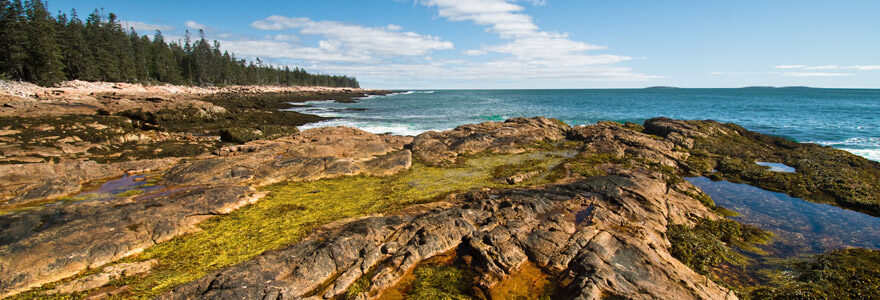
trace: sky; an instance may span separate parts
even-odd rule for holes
[[[259,58],[274,65],[298,66],[314,73],[341,74],[357,77],[363,87],[393,89],[511,89],[540,88],[636,88],[652,86],[670,86],[700,88],[757,86],[805,86],[835,88],[880,88],[880,0],[727,0],[372,0],[352,1],[330,0],[269,0],[263,1],[181,0],[47,0],[51,12],[76,10],[82,19],[95,9],[114,14],[142,35],[161,30],[167,40],[181,40],[188,29],[195,38],[201,28],[209,40],[218,40],[223,48],[245,59]]]

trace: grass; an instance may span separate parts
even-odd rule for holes
[[[499,166],[516,165],[523,161],[538,159],[546,174],[564,159],[549,152],[532,152],[530,153],[473,157],[455,167],[433,167],[417,163],[411,168],[396,175],[387,177],[353,176],[305,182],[284,183],[266,187],[270,194],[258,203],[244,207],[228,215],[209,219],[198,226],[201,230],[146,249],[142,254],[119,261],[126,262],[154,259],[158,261],[148,276],[127,278],[119,281],[129,285],[129,290],[119,297],[149,298],[165,292],[176,286],[196,279],[208,273],[252,258],[268,250],[279,249],[299,241],[319,226],[342,219],[395,210],[414,204],[436,201],[451,193],[483,188],[512,187],[494,179],[494,172]],[[34,297],[58,283],[51,283],[40,289],[19,295],[18,299]],[[516,186],[546,183],[545,176],[539,176]],[[61,298],[74,295],[56,295]]]

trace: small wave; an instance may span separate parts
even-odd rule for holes
[[[322,127],[343,126],[357,128],[369,132],[377,134],[383,134],[388,133],[396,135],[407,135],[414,136],[431,130],[442,131],[452,129],[450,128],[422,128],[404,124],[397,124],[393,123],[385,124],[379,124],[353,120],[349,119],[334,119],[319,122],[306,124],[299,127],[300,130],[304,130]]]
[[[870,147],[880,147],[880,138],[876,137],[855,137],[840,141],[808,141],[809,143],[813,143],[828,146],[847,146]]]
[[[849,152],[863,157],[867,159],[880,162],[880,149],[857,149],[845,148],[841,148],[839,149],[847,151]]]

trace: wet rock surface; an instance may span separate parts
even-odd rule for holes
[[[145,160],[104,164],[99,164],[93,161],[70,161],[54,164],[0,165],[0,207],[18,205],[48,200],[68,195],[80,190],[83,183],[95,180],[122,176],[128,172],[139,173],[156,171],[168,169],[180,160],[172,157],[167,159]]]
[[[355,280],[368,273],[370,285],[365,296],[375,296],[398,281],[420,261],[456,248],[462,253],[472,256],[473,268],[479,271],[479,286],[489,289],[529,260],[556,274],[568,298],[596,299],[610,295],[628,298],[709,298],[713,299],[736,298],[732,293],[697,274],[670,256],[664,233],[669,222],[688,222],[688,216],[716,217],[696,200],[667,188],[663,175],[655,172],[622,170],[614,174],[541,189],[496,190],[463,194],[449,207],[426,209],[422,213],[364,218],[314,235],[291,247],[262,255],[255,259],[209,275],[178,288],[162,297],[168,299],[207,298],[240,299],[273,299],[307,297],[332,298],[343,294]],[[576,213],[583,220],[576,222]]]
[[[815,144],[799,143],[782,138],[765,135],[749,131],[735,124],[724,124],[713,121],[686,121],[663,118],[646,120],[644,132],[661,136],[691,154],[682,165],[694,175],[746,183],[769,190],[787,193],[792,196],[815,202],[828,203],[880,217],[880,163],[868,160],[845,151]],[[795,173],[772,172],[769,167],[757,165],[758,161],[782,163],[795,169]]]

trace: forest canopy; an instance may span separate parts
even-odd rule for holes
[[[96,9],[83,22],[74,9],[70,14],[58,13],[55,17],[48,11],[46,3],[38,0],[0,0],[0,78],[23,80],[47,86],[66,80],[104,81],[142,83],[167,83],[183,85],[265,85],[359,87],[359,83],[354,77],[311,74],[300,68],[278,67],[266,64],[259,59],[249,62],[221,49],[218,41],[209,42],[200,29],[198,40],[191,40],[189,30],[183,41],[166,42],[161,32],[157,30],[152,37],[139,35],[133,28],[123,28],[116,15],[112,13],[105,15]]]

